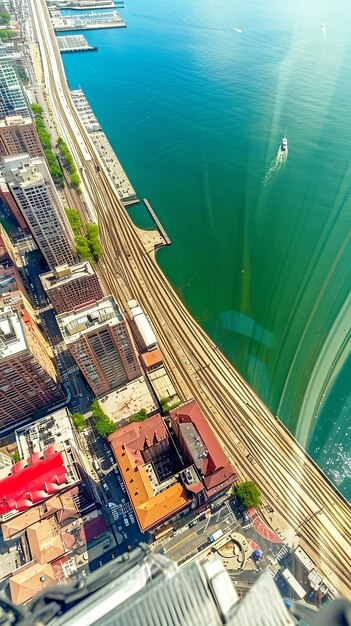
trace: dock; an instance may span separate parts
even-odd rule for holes
[[[94,145],[116,190],[121,201],[124,206],[128,206],[139,202],[136,193],[115,153],[92,110],[82,90],[72,90],[71,94],[73,102],[78,114]]]
[[[143,198],[143,202],[149,212],[165,242],[166,245],[170,245],[171,241],[162,225],[151,206],[149,202],[146,198]]]
[[[126,25],[116,10],[98,13],[96,12],[92,12],[85,14],[70,16],[61,16],[58,10],[50,10],[52,24],[55,32],[95,29],[116,28],[126,27]]]
[[[83,35],[68,35],[64,36],[57,37],[57,41],[59,49],[61,53],[73,52],[96,51],[99,49],[95,46],[90,46],[87,41]]]
[[[115,9],[116,7],[115,2],[107,0],[48,0],[47,3],[50,8],[76,10],[87,11],[85,10]]]

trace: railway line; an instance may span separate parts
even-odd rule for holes
[[[99,158],[73,106],[44,0],[31,0],[32,11],[36,27],[51,104],[62,133],[79,166],[90,205],[94,207],[100,228],[104,257],[98,268],[105,284],[125,309],[126,290],[135,297],[149,316],[156,332],[169,374],[183,399],[196,398],[237,470],[241,478],[250,477],[260,488],[264,503],[272,504],[274,508],[299,535],[299,539],[317,565],[338,591],[351,598],[351,541],[350,506],[336,491],[288,432],[270,412],[188,312],[157,265],[154,257],[146,252],[137,231],[119,200]],[[248,455],[255,460],[254,464],[247,459]]]

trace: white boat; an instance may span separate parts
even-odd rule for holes
[[[283,137],[278,151],[278,156],[282,158],[283,156],[287,156],[288,152],[288,142],[286,137]]]

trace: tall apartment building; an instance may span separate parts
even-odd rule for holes
[[[0,64],[0,118],[3,118],[9,115],[16,114],[21,114],[29,117],[29,108],[16,72],[9,61],[2,61]]]
[[[43,150],[34,124],[32,118],[19,115],[12,115],[0,120],[0,156],[15,156],[13,155],[28,153],[31,158],[43,156]]]
[[[57,267],[52,271],[40,275],[40,279],[45,290],[58,314],[71,311],[78,306],[91,301],[99,300],[104,297],[98,278],[94,272],[89,262],[86,261],[72,266],[65,265]]]
[[[14,217],[22,231],[29,234],[29,229],[27,223],[23,217],[21,212],[8,187],[3,178],[0,175],[0,198],[5,204],[8,208]]]
[[[142,375],[125,320],[113,296],[107,296],[94,303],[83,305],[70,312],[60,314],[56,318],[66,345],[95,395],[100,396]]]
[[[12,157],[3,157],[1,161],[1,172],[14,201],[27,224],[50,269],[66,263],[70,265],[75,264],[74,243],[74,237],[56,189],[52,182],[44,159],[40,158],[31,159],[26,153]]]
[[[29,417],[36,412],[56,404],[63,403],[65,397],[59,382],[58,375],[50,348],[34,321],[24,306],[19,307],[18,302],[16,306],[0,304],[0,431],[7,429]]]

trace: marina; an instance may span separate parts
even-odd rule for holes
[[[47,3],[49,8],[60,9],[78,10],[101,9],[114,9],[116,5],[114,2],[106,0],[48,0]]]
[[[143,197],[143,202],[149,212],[157,227],[165,242],[165,245],[170,245],[171,241],[162,225],[147,199]]]
[[[83,124],[90,136],[101,159],[104,164],[122,202],[126,206],[139,203],[136,193],[102,129],[89,104],[82,90],[79,89],[71,91],[72,100],[80,118]]]
[[[87,14],[68,16],[61,16],[60,12],[56,10],[50,11],[53,27],[55,32],[80,30],[114,28],[126,27],[126,25],[116,10],[102,13],[92,12]]]
[[[58,46],[61,53],[73,52],[96,51],[99,49],[95,46],[90,46],[89,44],[83,35],[69,35],[65,36],[61,36],[57,38]]]

